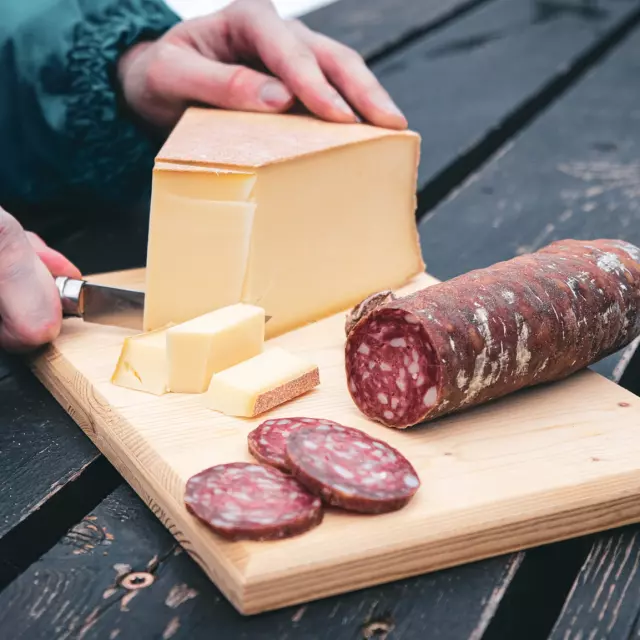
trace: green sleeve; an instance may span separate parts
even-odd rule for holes
[[[19,217],[20,210],[43,211],[86,208],[92,212],[124,207],[141,198],[148,189],[153,161],[160,143],[149,136],[126,115],[115,84],[116,63],[120,55],[133,44],[144,39],[155,39],[180,20],[161,0],[13,0],[0,7],[0,205]]]

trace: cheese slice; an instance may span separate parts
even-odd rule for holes
[[[150,238],[148,246],[145,303],[143,327],[145,331],[157,329],[171,322],[177,324],[240,301],[249,252],[255,204],[240,202],[221,202],[165,193],[152,196],[153,217],[150,221]]]
[[[112,383],[118,386],[150,393],[156,395],[161,395],[167,392],[168,375],[166,341],[166,328],[151,332],[140,334],[125,338],[119,359],[111,379]]]
[[[244,417],[254,417],[309,391],[320,383],[318,367],[280,348],[274,347],[263,351],[261,354],[212,376],[211,382],[205,397],[205,403],[209,408],[231,416]]]
[[[415,196],[420,138],[415,132],[387,130],[363,124],[349,125],[325,122],[306,116],[238,112],[190,107],[178,123],[155,160],[149,241],[147,306],[144,325],[149,329],[170,321],[179,322],[230,303],[241,302],[261,306],[272,318],[266,326],[267,339],[350,307],[378,290],[398,288],[424,269],[415,220]],[[251,223],[246,209],[246,237],[238,232],[233,242],[225,240],[228,252],[215,258],[218,244],[205,251],[215,238],[232,236],[229,218],[216,211],[204,212],[207,194],[234,200],[236,207],[256,207]],[[220,269],[221,262],[226,264],[226,276]],[[203,294],[204,281],[210,288]]]
[[[213,374],[233,366],[262,352],[264,342],[265,324],[265,313],[263,308],[239,303],[219,309],[171,328],[166,332],[168,364],[169,389],[173,392],[186,393],[201,393],[206,392]]]

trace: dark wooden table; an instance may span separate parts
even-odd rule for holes
[[[140,639],[153,638],[286,640],[356,639],[591,640],[640,637],[640,526],[567,541],[249,618],[239,616],[54,400],[15,359],[1,357],[0,368],[0,637],[14,639]],[[640,244],[640,3],[636,0],[342,0],[305,17],[307,24],[353,46],[363,54],[423,137],[419,190],[419,229],[428,270],[442,280],[563,238],[619,237]],[[86,273],[144,265],[145,227],[106,219],[101,225],[51,237]],[[640,360],[632,346],[593,367],[636,393],[640,387]]]

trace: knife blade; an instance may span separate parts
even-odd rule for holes
[[[122,288],[65,277],[56,277],[55,282],[61,297],[63,317],[73,317],[82,318],[85,322],[133,329],[139,331],[143,331],[143,316],[145,295],[143,291]],[[272,316],[265,316],[265,323],[270,320]]]
[[[65,277],[56,277],[55,281],[61,298],[63,317],[78,317],[87,322],[106,325],[122,327],[142,331],[144,303],[145,296],[143,291],[126,289]]]

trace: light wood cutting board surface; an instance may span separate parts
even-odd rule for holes
[[[309,394],[251,421],[229,417],[205,409],[199,396],[170,394],[160,397],[117,387],[109,382],[127,331],[66,320],[60,338],[30,362],[40,379],[240,612],[247,614],[273,609],[640,520],[640,399],[597,374],[587,370],[560,383],[522,392],[497,402],[421,427],[400,431],[369,422],[355,407],[344,384],[344,314],[340,314],[271,341],[313,360],[320,366],[321,386]],[[423,485],[406,509],[373,517],[329,510],[320,526],[302,536],[275,542],[227,542],[216,536],[187,512],[183,504],[184,485],[191,474],[221,462],[252,461],[246,446],[246,434],[265,418],[293,416],[324,417],[364,430],[400,449],[417,468]],[[142,289],[144,270],[102,275],[93,279]],[[416,279],[404,292],[436,282],[426,274]]]

